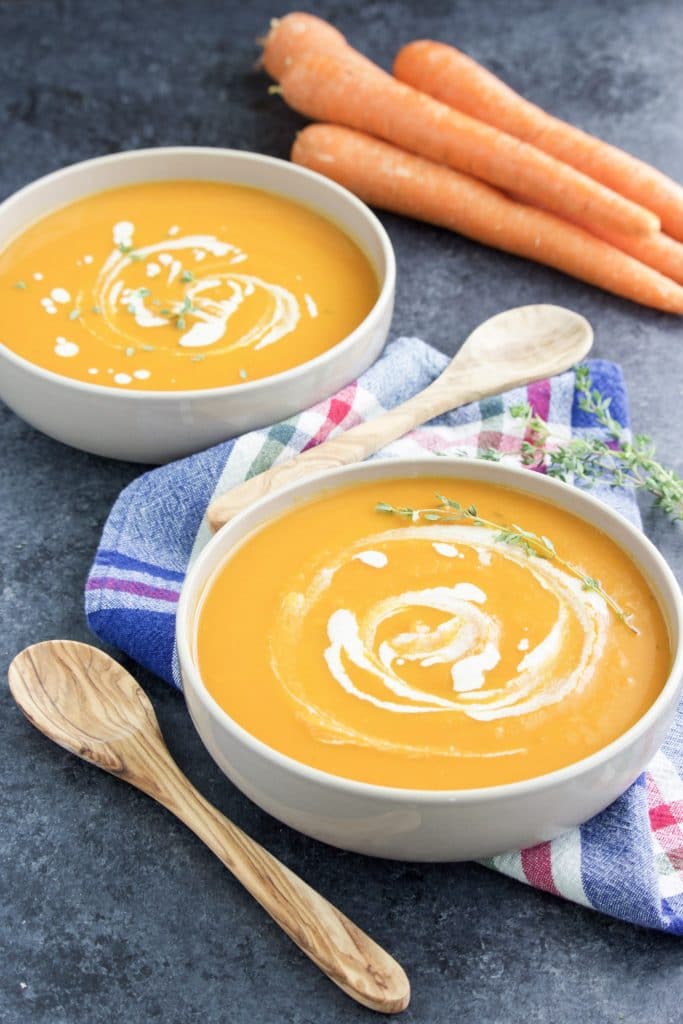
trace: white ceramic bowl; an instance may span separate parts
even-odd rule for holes
[[[383,227],[369,208],[344,188],[318,174],[285,161],[258,154],[215,148],[174,147],[119,153],[72,165],[35,181],[0,204],[0,249],[44,214],[97,191],[145,181],[189,178],[248,185],[283,195],[326,215],[356,240],[371,261],[380,282],[380,295],[367,317],[349,336],[321,355],[293,369],[259,380],[210,389],[168,392],[149,390],[128,391],[76,381],[39,368],[0,343],[0,398],[29,424],[62,442],[99,455],[147,463],[164,462],[197,451],[245,431],[279,421],[331,395],[368,368],[382,350],[391,322],[395,288],[395,260],[391,243]]]
[[[383,460],[332,471],[263,499],[228,523],[209,543],[189,572],[181,596],[177,621],[178,647],[186,700],[195,726],[210,754],[235,785],[267,812],[303,833],[339,847],[371,855],[410,860],[460,860],[485,857],[548,840],[599,812],[629,787],[660,746],[673,718],[683,681],[683,599],[672,572],[654,546],[628,522],[589,494],[530,471],[479,460],[445,458],[437,460]],[[525,781],[474,790],[432,791],[396,789],[353,781],[314,769],[276,751],[246,732],[216,703],[203,684],[192,654],[197,605],[205,584],[227,553],[255,528],[293,506],[333,486],[398,476],[464,477],[509,486],[550,501],[595,525],[631,554],[657,594],[669,627],[674,657],[670,676],[656,701],[631,729],[596,753],[565,768]]]

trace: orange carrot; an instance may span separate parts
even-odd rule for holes
[[[262,63],[269,75],[279,81],[291,60],[307,51],[313,51],[319,53],[335,53],[350,59],[356,59],[367,67],[377,67],[373,63],[349,45],[342,33],[333,26],[317,16],[302,12],[293,12],[280,19],[273,19],[270,30],[263,41]]]
[[[426,160],[362,133],[334,125],[319,124],[307,127],[296,137],[291,156],[294,161],[335,180],[372,205],[448,228],[490,246],[540,262],[626,298],[668,312],[683,314],[683,288],[667,278],[583,230],[547,212],[513,201],[485,183]]]
[[[590,233],[631,256],[669,278],[683,285],[683,245],[662,232],[655,232],[646,236],[626,235],[600,228],[593,224],[590,229]],[[508,192],[509,197],[518,202],[525,202],[524,198],[513,192]],[[543,209],[542,204],[534,203],[530,205]]]
[[[628,236],[594,227],[594,232],[599,238],[657,271],[661,274],[683,285],[683,245],[662,232],[656,232],[648,236]]]
[[[596,222],[607,228],[625,233],[642,234],[657,230],[658,222],[654,215],[535,148],[465,115],[398,81],[378,68],[367,69],[356,61],[331,53],[304,51],[285,64],[280,85],[283,97],[291,107],[315,120],[338,123],[372,134],[439,163],[443,163],[505,189],[514,189],[530,201],[537,200],[560,215],[576,219],[587,225]]]
[[[456,48],[429,40],[420,40],[409,44],[399,51],[393,68],[395,77],[448,105],[531,144],[658,215],[664,232],[683,241],[683,187],[656,169],[619,149],[551,115],[522,97],[490,72]]]

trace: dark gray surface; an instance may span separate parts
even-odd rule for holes
[[[182,1024],[255,1021],[264,1024],[371,1020],[319,974],[194,838],[145,797],[59,750],[28,726],[2,687],[0,694],[0,1019],[3,1024],[94,1024],[115,1020]],[[683,992],[683,967],[678,940],[624,925],[534,891],[474,865],[430,866],[391,864],[337,852],[294,833],[256,809],[227,783],[205,754],[178,695],[142,672],[172,751],[203,793],[391,949],[405,965],[413,981],[413,1004],[402,1020],[438,1024],[679,1022]],[[3,196],[36,176],[70,162],[123,148],[175,143],[235,146],[285,156],[300,119],[266,93],[266,79],[250,70],[256,54],[253,40],[281,10],[263,1],[40,2],[0,0],[0,192]],[[452,41],[483,61],[536,101],[683,178],[683,9],[679,3],[505,2],[368,3],[355,12],[352,4],[329,0],[316,6],[385,67],[400,44],[424,34]],[[400,278],[394,332],[419,334],[450,353],[478,321],[506,307],[537,301],[559,302],[582,311],[596,327],[596,354],[621,361],[628,378],[635,426],[654,435],[662,456],[681,472],[681,324],[674,318],[646,311],[561,276],[430,228],[383,217],[397,250]],[[27,643],[58,636],[90,639],[82,615],[82,586],[102,522],[119,489],[140,469],[83,455],[37,434],[2,409],[2,667]],[[679,573],[683,567],[682,531],[647,513],[646,528]]]

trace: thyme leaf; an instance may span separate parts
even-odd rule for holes
[[[545,469],[548,475],[564,481],[574,481],[588,487],[602,481],[615,488],[629,486],[650,493],[654,499],[654,504],[673,520],[683,520],[683,479],[657,461],[653,441],[645,434],[637,434],[632,438],[611,413],[611,399],[602,395],[593,385],[588,367],[578,366],[575,385],[580,409],[595,419],[604,432],[603,438],[575,438],[568,440],[553,435],[546,422],[534,414],[526,402],[509,407],[510,415],[525,422],[527,438],[521,445],[521,455],[524,465]]]
[[[495,541],[519,548],[528,558],[537,557],[562,566],[572,575],[580,580],[584,589],[598,593],[619,620],[633,633],[639,633],[631,618],[622,608],[603,588],[599,580],[586,574],[578,565],[558,555],[554,545],[547,537],[526,530],[516,524],[505,525],[480,517],[475,505],[465,506],[441,494],[437,494],[438,506],[426,508],[397,507],[385,502],[378,502],[375,507],[376,511],[409,519],[413,522],[423,520],[429,522],[460,523],[466,522],[495,531]]]

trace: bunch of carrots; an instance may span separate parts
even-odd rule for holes
[[[292,150],[292,160],[336,180],[371,205],[442,226],[493,247],[543,263],[623,297],[660,310],[683,315],[683,188],[660,172],[628,154],[552,116],[524,99],[476,62],[451,46],[427,40],[412,42],[398,52],[391,76],[349,45],[337,29],[315,16],[296,12],[274,22],[263,44],[263,66],[279,84],[272,87],[294,109],[317,122],[299,133]]]

